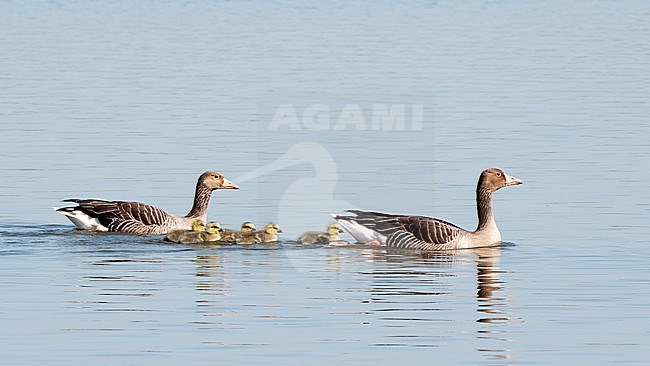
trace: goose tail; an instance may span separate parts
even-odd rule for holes
[[[356,239],[358,243],[364,244],[376,241],[382,244],[386,244],[387,237],[361,224],[355,220],[356,214],[352,212],[352,215],[347,215],[331,214],[335,221],[348,233]]]
[[[64,215],[75,225],[77,229],[83,230],[98,231],[108,231],[108,228],[101,224],[97,218],[93,217],[82,211],[78,207],[52,207],[55,211]],[[70,200],[65,200],[66,202],[70,202]]]

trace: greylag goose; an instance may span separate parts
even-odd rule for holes
[[[205,222],[207,217],[207,210],[212,191],[220,189],[238,189],[237,185],[225,178],[219,172],[207,171],[200,176],[197,182],[193,206],[189,213],[184,216],[176,216],[154,206],[136,202],[112,201],[89,199],[68,199],[63,202],[77,202],[77,206],[60,208],[56,210],[68,218],[80,229],[86,230],[118,232],[142,235],[149,234],[165,234],[174,230],[190,230],[193,220],[200,219]]]
[[[215,222],[209,222],[206,226],[204,231],[186,231],[181,234],[177,242],[183,244],[195,244],[220,241],[221,238],[220,233],[221,228],[219,223]]]
[[[202,232],[206,229],[206,225],[204,221],[199,219],[195,219],[192,223],[190,230],[175,230],[170,232],[166,235],[165,240],[177,243],[179,243],[182,236],[188,233],[195,232]]]
[[[244,244],[267,243],[276,242],[278,239],[278,233],[283,233],[278,224],[273,222],[270,222],[265,225],[264,231],[258,231],[246,233],[241,234],[236,240],[236,244],[246,245]]]
[[[302,234],[297,240],[299,243],[309,245],[318,243],[323,244],[327,244],[331,242],[337,242],[341,240],[339,236],[341,229],[338,223],[334,222],[327,226],[326,232],[314,231],[308,231]]]
[[[226,229],[221,232],[221,241],[226,242],[236,242],[236,240],[241,234],[246,233],[255,232],[255,225],[251,222],[244,222],[241,227],[240,231],[234,230]]]
[[[351,216],[339,215],[334,216],[335,220],[360,243],[375,244],[408,249],[431,250],[444,250],[473,248],[498,245],[501,240],[501,236],[492,213],[492,196],[494,192],[503,187],[522,184],[522,181],[507,174],[499,168],[488,168],[481,173],[476,190],[476,196],[478,216],[478,228],[474,231],[468,231],[448,222],[435,218],[419,216],[396,215],[377,212],[350,210]]]

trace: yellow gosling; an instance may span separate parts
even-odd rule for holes
[[[215,222],[209,222],[207,226],[205,231],[192,231],[183,233],[179,239],[179,242],[183,244],[194,244],[219,241],[221,237],[220,232],[221,228],[219,223]]]
[[[206,230],[204,234],[203,242],[209,242],[220,241],[221,239],[221,233],[223,230],[218,222],[208,222]]]
[[[165,238],[166,241],[170,241],[172,242],[179,243],[182,236],[187,233],[196,232],[203,232],[206,228],[204,221],[199,219],[197,219],[192,222],[191,230],[176,230],[169,233],[167,235]]]
[[[330,223],[327,227],[326,232],[314,231],[308,231],[302,234],[297,240],[300,244],[310,245],[319,243],[320,244],[327,244],[331,242],[341,241],[339,235],[342,231],[338,223]]]
[[[250,232],[254,232],[256,230],[255,225],[251,222],[244,222],[241,227],[241,230],[239,231],[246,233]]]
[[[270,222],[265,225],[264,231],[257,231],[245,233],[242,233],[241,236],[236,239],[236,243],[243,245],[259,243],[267,243],[276,242],[278,239],[278,234],[283,232],[277,223]]]
[[[255,230],[255,225],[251,222],[244,222],[241,227],[240,231],[226,229],[221,232],[221,241],[233,243],[237,241],[237,238],[241,237],[242,234],[254,232]]]

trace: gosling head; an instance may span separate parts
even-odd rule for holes
[[[210,190],[225,189],[240,189],[237,185],[224,177],[220,173],[213,171],[205,171],[199,178],[197,183],[197,187],[205,187]]]
[[[332,223],[330,223],[327,228],[327,234],[330,236],[335,237],[333,236],[338,236],[342,231],[338,223],[334,222]]]
[[[283,232],[277,223],[271,222],[270,222],[265,225],[265,233],[269,234],[270,235],[276,235],[279,233],[283,233]]]
[[[206,228],[206,226],[203,220],[197,219],[192,222],[191,230],[194,231],[204,231]]]
[[[494,192],[499,189],[508,186],[519,185],[523,183],[520,179],[516,178],[505,173],[502,169],[496,168],[490,168],[485,170],[481,174],[477,187],[477,191],[483,191]]]
[[[213,222],[207,222],[206,230],[208,233],[215,234],[220,232],[223,231],[223,230],[218,222],[211,221]]]
[[[241,227],[241,232],[247,233],[249,232],[253,232],[256,230],[255,225],[251,222],[244,222]]]

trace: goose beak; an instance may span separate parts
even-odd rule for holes
[[[218,228],[220,229],[217,231],[222,232],[225,230],[223,228]]]
[[[278,233],[283,233],[283,230],[279,228],[278,229]]]
[[[239,189],[239,188],[236,184],[229,180],[225,178],[223,178],[223,183],[221,189]]]
[[[515,177],[505,174],[506,181],[505,185],[508,186],[519,185],[523,183],[522,180],[519,179]]]

